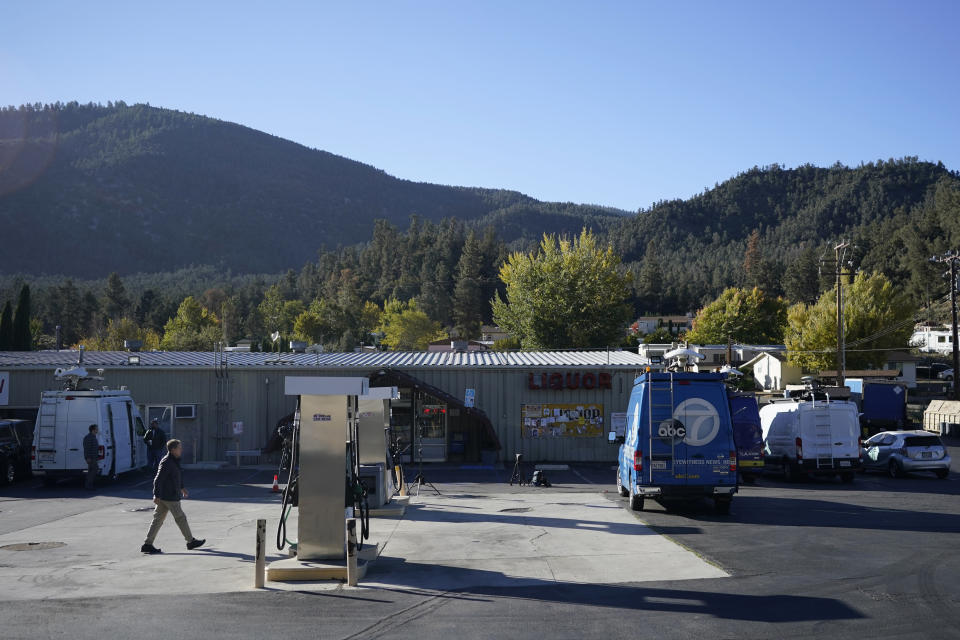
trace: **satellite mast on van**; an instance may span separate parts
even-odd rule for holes
[[[99,376],[91,376],[83,365],[83,357],[85,348],[81,345],[79,348],[79,355],[77,363],[72,369],[58,368],[54,370],[54,375],[57,380],[64,382],[64,390],[73,391],[80,390],[80,384],[84,381],[103,381],[102,373],[103,369],[98,369]]]

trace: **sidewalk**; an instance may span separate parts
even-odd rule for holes
[[[644,526],[635,516],[597,493],[554,493],[549,490],[484,496],[455,493],[457,485],[441,485],[442,497],[425,491],[413,499],[403,519],[371,519],[371,541],[380,543],[380,556],[359,586],[448,590],[482,586],[514,586],[553,583],[611,583],[722,577],[727,574]],[[153,515],[150,500],[101,496],[85,502],[85,510],[0,536],[0,547],[17,543],[33,550],[0,549],[0,600],[17,600],[159,594],[193,594],[253,591],[256,519],[267,518],[267,562],[287,557],[275,548],[280,504],[266,485],[248,485],[242,495],[218,496],[215,488],[198,490],[182,504],[195,536],[208,539],[203,548],[189,552],[172,518],[165,523],[155,544],[165,551],[156,557],[138,552]],[[340,583],[266,583],[269,590],[323,590],[340,588]],[[295,511],[288,525],[288,538],[297,537]],[[31,508],[31,501],[23,501],[18,508]]]

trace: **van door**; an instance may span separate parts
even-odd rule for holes
[[[854,406],[844,403],[831,404],[832,411],[833,439],[833,456],[839,460],[839,467],[845,468],[855,466],[854,460],[858,461],[860,454],[860,432],[858,415]]]
[[[131,441],[132,427],[127,418],[125,403],[111,399],[106,405],[112,444],[111,449],[112,454],[111,475],[127,471],[132,468]]]
[[[682,448],[685,465],[683,476],[687,484],[709,486],[736,484],[736,470],[730,458],[736,456],[726,388],[715,382],[692,382],[678,386],[676,394],[678,401],[674,414],[677,421],[683,424],[685,433]]]
[[[65,415],[63,421],[58,414],[58,428],[61,424],[65,430],[66,453],[65,470],[85,470],[87,466],[83,453],[83,439],[89,432],[89,425],[97,424],[101,432],[99,439],[101,446],[105,445],[103,435],[103,418],[98,410],[99,398],[88,396],[73,396],[68,393],[62,397],[61,401]],[[102,473],[103,467],[102,460],[99,467]]]
[[[648,483],[654,486],[686,484],[686,447],[684,443],[685,431],[683,423],[676,417],[677,397],[677,388],[672,374],[662,376],[653,376],[646,384],[645,402],[647,406],[645,430],[648,434],[649,438],[645,448],[649,451],[649,462]]]

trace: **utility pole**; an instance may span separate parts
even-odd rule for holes
[[[957,374],[960,369],[960,345],[958,345],[958,317],[957,294],[957,264],[960,259],[960,252],[955,250],[938,257],[931,258],[931,262],[947,263],[949,267],[948,275],[950,282],[950,292],[952,323],[952,352],[953,368],[952,395],[955,400],[960,400],[960,387],[957,383]]]
[[[843,323],[843,306],[842,283],[841,277],[843,274],[843,259],[846,249],[850,246],[849,242],[843,240],[834,247],[835,253],[836,302],[837,344],[837,353],[836,357],[837,365],[837,386],[840,387],[844,386],[845,380],[845,335]]]

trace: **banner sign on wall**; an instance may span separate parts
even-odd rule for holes
[[[604,413],[602,404],[548,404],[529,404],[521,405],[522,431],[522,438],[565,437],[599,437],[603,435]]]

